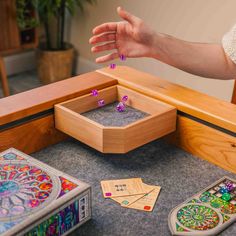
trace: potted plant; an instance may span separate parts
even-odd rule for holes
[[[38,74],[41,81],[45,84],[51,83],[60,80],[71,77],[74,58],[74,49],[72,45],[64,41],[65,27],[65,18],[66,10],[72,16],[75,12],[75,11],[78,6],[82,12],[83,10],[84,3],[88,3],[92,4],[97,0],[17,0],[17,14],[18,24],[20,28],[27,28],[34,27],[39,24],[43,26],[45,34],[45,41],[40,43],[37,52],[37,60]],[[54,36],[56,33],[56,43],[52,43],[52,35]],[[53,21],[56,27],[50,27]],[[32,14],[32,8],[36,15]]]

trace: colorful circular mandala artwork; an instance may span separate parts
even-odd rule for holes
[[[194,230],[207,230],[215,228],[219,223],[219,217],[217,213],[212,209],[208,207],[201,205],[187,205],[183,207],[177,212],[177,218],[180,223],[185,227]]]
[[[23,161],[18,162],[11,161],[13,162],[8,162],[3,165],[0,165],[0,221],[5,219],[23,217],[28,214],[29,214],[50,203],[51,199],[58,194],[58,190],[55,186],[58,181],[43,170],[28,163]],[[10,160],[14,157],[10,155],[4,158]]]

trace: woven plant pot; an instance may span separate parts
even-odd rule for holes
[[[39,78],[43,84],[47,84],[69,78],[72,76],[72,71],[74,59],[74,49],[72,45],[68,44],[65,50],[55,51],[49,51],[41,49],[37,49],[37,64],[38,74]]]

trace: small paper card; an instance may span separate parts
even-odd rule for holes
[[[134,195],[128,196],[116,197],[110,198],[113,200],[121,204],[121,206],[126,205],[124,206],[129,206],[131,204],[135,202],[141,198],[145,196],[145,195],[146,194],[152,191],[153,189],[154,191],[154,187],[149,185],[147,185],[143,183],[143,185],[145,189],[146,190],[145,194],[144,194]]]
[[[162,187],[156,186],[151,186],[154,187],[154,190],[149,193],[148,193],[143,197],[139,199],[133,203],[127,206],[126,206],[122,204],[122,206],[129,208],[140,210],[147,211],[152,211],[155,205],[157,199],[159,195],[161,188]]]
[[[101,181],[101,185],[104,197],[105,198],[117,197],[133,195],[137,195],[144,194],[146,193],[146,189],[142,182],[141,178],[130,178],[132,179],[127,179],[111,180],[107,180]]]

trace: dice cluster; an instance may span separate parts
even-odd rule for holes
[[[119,112],[124,112],[126,108],[126,103],[128,100],[128,96],[126,95],[124,95],[121,100],[116,107],[116,110]],[[105,105],[105,100],[103,99],[99,99],[97,102],[99,107],[101,107]],[[91,91],[91,95],[95,97],[98,97],[99,93],[98,95],[98,90],[95,89]]]

